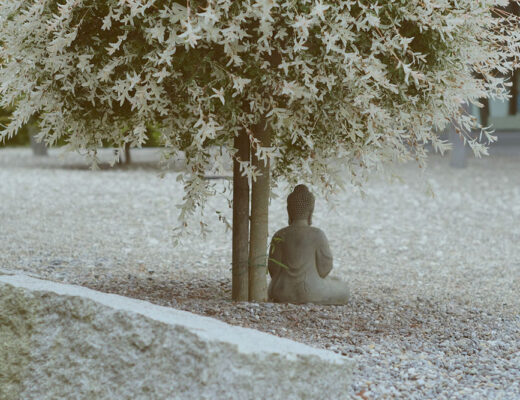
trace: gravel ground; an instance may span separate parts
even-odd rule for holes
[[[0,269],[22,271],[37,277],[76,284],[133,297],[221,319],[232,324],[251,327],[347,355],[358,362],[349,398],[485,399],[520,399],[520,150],[510,149],[482,160],[470,160],[467,170],[452,170],[444,158],[433,156],[426,172],[411,164],[394,168],[399,178],[391,181],[375,176],[366,184],[364,196],[350,190],[329,202],[317,201],[314,223],[326,232],[336,259],[333,274],[349,282],[353,301],[348,306],[325,306],[234,303],[230,301],[230,234],[216,219],[206,240],[197,237],[179,248],[172,247],[172,233],[178,211],[175,206],[184,195],[173,170],[162,179],[153,167],[156,154],[151,150],[133,152],[136,166],[90,172],[77,154],[58,158],[59,151],[53,149],[48,158],[34,158],[27,149],[0,149]],[[283,226],[286,219],[283,197],[271,201],[271,233]],[[225,198],[214,198],[208,206],[211,215],[217,209],[230,216]]]

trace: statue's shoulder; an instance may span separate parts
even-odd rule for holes
[[[309,227],[311,228],[313,233],[316,237],[321,239],[323,240],[327,240],[325,233],[320,229],[316,227]]]

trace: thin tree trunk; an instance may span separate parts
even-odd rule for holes
[[[130,145],[129,143],[125,143],[124,148],[125,157],[124,164],[127,165],[131,163],[131,158]]]
[[[258,302],[267,301],[267,279],[266,275],[267,263],[268,218],[268,210],[270,190],[270,164],[257,159],[253,151],[252,158],[252,165],[258,168],[261,174],[252,185],[251,208],[250,244],[249,263],[249,300]],[[255,129],[255,137],[259,140],[262,147],[270,147],[270,128],[266,126],[266,121],[262,121]]]
[[[32,117],[27,126],[27,130],[30,137],[30,142],[33,153],[33,155],[38,156],[48,156],[47,148],[44,142],[37,141],[36,136],[38,133],[38,126],[35,119]]]
[[[232,261],[232,299],[235,301],[248,301],[248,268],[249,246],[249,185],[247,177],[241,176],[240,171],[239,162],[234,158],[233,165],[233,216]],[[250,143],[246,133],[242,132],[234,138],[234,147],[237,152],[236,155],[240,161],[249,161],[250,151]]]
[[[489,126],[489,118],[490,112],[489,103],[489,99],[485,98],[483,98],[482,100],[481,98],[481,103],[485,106],[479,110],[480,114],[480,118],[481,124],[485,127]]]

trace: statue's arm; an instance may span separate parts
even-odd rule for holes
[[[320,277],[325,278],[329,274],[332,269],[333,265],[333,258],[332,253],[330,249],[329,243],[324,233],[320,231],[319,233],[320,237],[318,241],[318,246],[316,252],[316,266],[318,273]]]
[[[272,279],[279,274],[281,269],[282,255],[281,248],[281,244],[282,238],[275,234],[271,241],[269,252],[268,263],[268,271]]]

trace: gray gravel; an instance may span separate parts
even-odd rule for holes
[[[230,302],[230,234],[215,216],[218,209],[230,218],[231,213],[224,198],[214,198],[208,206],[212,231],[205,241],[196,236],[179,248],[172,247],[172,228],[176,226],[177,204],[183,195],[173,170],[162,179],[153,167],[157,156],[153,150],[133,151],[134,167],[89,172],[77,154],[58,158],[59,150],[51,150],[49,158],[34,158],[28,149],[1,149],[0,154],[0,268],[25,272],[38,277],[88,286],[95,289],[131,296],[214,317],[345,354],[356,360],[359,365],[349,395],[356,398],[520,399],[520,151],[510,150],[482,160],[470,160],[467,170],[451,170],[446,159],[434,155],[426,172],[412,164],[395,167],[396,180],[389,181],[375,175],[365,186],[365,197],[351,190],[328,202],[317,201],[314,223],[326,232],[336,259],[333,274],[349,281],[353,297],[351,305],[341,307],[235,303]],[[271,233],[280,228],[286,220],[284,200],[280,197],[271,202]]]

